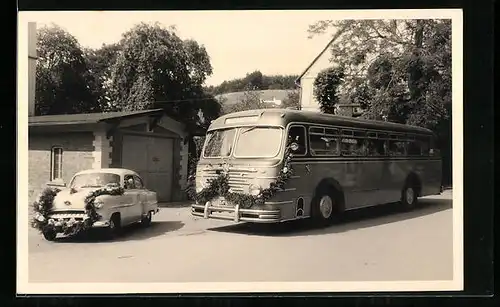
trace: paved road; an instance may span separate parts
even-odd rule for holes
[[[164,208],[149,229],[131,227],[115,242],[104,241],[96,234],[80,239],[61,238],[56,242],[47,242],[34,230],[29,231],[29,282],[217,282],[286,281],[337,281],[452,280],[452,210],[451,191],[446,191],[441,195],[421,199],[422,207],[412,212],[402,213],[395,211],[392,206],[366,210],[348,214],[342,223],[322,229],[313,229],[300,223],[291,223],[270,229],[265,225],[234,224],[224,221],[196,219],[190,216],[189,208]]]

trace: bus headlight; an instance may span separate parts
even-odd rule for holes
[[[249,192],[252,196],[256,196],[260,194],[262,190],[262,189],[259,185],[253,184],[249,186]]]

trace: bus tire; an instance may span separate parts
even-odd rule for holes
[[[319,188],[316,194],[313,198],[311,204],[311,217],[313,224],[321,227],[329,225],[333,223],[336,217],[338,203],[338,199],[337,194],[334,189],[324,186]]]
[[[417,204],[418,201],[417,192],[415,185],[410,181],[405,184],[405,185],[402,191],[401,201],[402,207],[404,211],[409,211],[415,208]]]

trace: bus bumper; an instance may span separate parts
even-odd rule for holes
[[[281,220],[280,210],[264,210],[244,209],[240,209],[238,204],[233,207],[213,206],[208,203],[205,205],[192,205],[191,212],[193,216],[201,217],[208,219],[232,220],[235,222],[244,222],[267,223],[275,223]]]

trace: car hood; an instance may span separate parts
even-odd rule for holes
[[[80,189],[72,193],[71,189],[66,189],[62,190],[55,196],[53,204],[53,211],[60,211],[81,210],[85,210],[85,198],[96,188],[83,188],[85,189]]]

